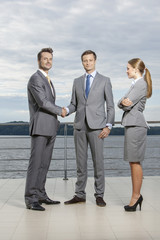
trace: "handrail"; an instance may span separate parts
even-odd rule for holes
[[[64,135],[62,136],[57,136],[57,138],[65,137],[64,138],[64,146],[57,146],[53,149],[56,150],[64,150],[64,157],[54,157],[53,156],[52,161],[56,161],[56,160],[60,161],[64,161],[64,163],[63,170],[61,169],[52,169],[52,168],[48,171],[53,172],[51,171],[56,172],[62,171],[64,172],[64,178],[62,179],[67,180],[68,178],[68,172],[77,170],[74,168],[68,168],[68,161],[75,161],[75,157],[71,156],[68,156],[68,151],[70,150],[74,150],[74,146],[68,146],[67,143],[69,138],[73,138],[73,136],[68,136],[67,133],[67,129],[68,125],[73,125],[73,122],[65,122],[61,124],[64,124]],[[26,150],[26,151],[30,150],[30,147],[0,147],[0,151],[9,151]],[[15,135],[9,136],[1,135],[0,138],[1,139],[24,139],[31,138],[28,136]],[[26,158],[13,158],[12,156],[12,159],[3,159],[3,157],[0,158],[0,163],[4,161],[28,161],[29,159],[25,157]],[[123,148],[123,146],[105,146],[105,148],[114,149],[116,148],[117,150]],[[12,169],[10,170],[6,169],[4,170],[0,170],[0,173],[5,172],[17,172],[17,171],[17,169]],[[115,157],[107,156],[105,156],[105,161],[115,160],[115,159]],[[11,125],[28,125],[28,123],[9,123]],[[160,122],[160,121],[148,121],[149,124],[159,124]],[[105,167],[105,170],[109,171],[110,170],[118,170],[115,168],[110,169],[107,167]],[[116,159],[118,160],[120,160],[124,157],[120,156],[116,157]],[[128,170],[128,168],[124,169],[125,168],[121,169],[117,169],[120,171],[124,171]],[[18,170],[18,171],[22,172],[26,172],[26,169],[21,169],[23,170]],[[156,170],[160,169],[160,168],[155,168],[153,165],[152,169],[156,169]],[[159,146],[154,146],[155,149],[159,149]],[[115,121],[115,125],[119,124],[121,123],[117,121],[116,123]],[[92,171],[93,169],[94,168],[89,168],[88,171]],[[157,159],[157,157],[152,156],[152,159]],[[4,124],[0,124],[1,125],[8,125],[8,123],[6,123]],[[147,148],[149,149],[153,147],[148,146]],[[89,156],[89,161],[91,158],[91,156]]]
[[[14,126],[15,124],[15,126],[18,125],[16,126],[21,125],[29,125],[29,122],[10,122],[6,123],[0,123],[0,126],[6,126],[6,125],[10,126]],[[160,124],[160,121],[147,121],[148,124]],[[71,125],[74,123],[72,122],[63,122],[60,124],[64,124]],[[121,124],[121,121],[115,121],[114,123],[116,124],[114,125]]]

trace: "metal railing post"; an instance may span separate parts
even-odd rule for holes
[[[67,123],[65,123],[64,128],[64,176],[63,180],[68,180],[67,173]]]

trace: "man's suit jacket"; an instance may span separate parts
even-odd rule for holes
[[[72,96],[70,104],[68,107],[69,109],[69,114],[70,114],[76,111],[76,114],[74,123],[74,127],[77,129],[81,129],[83,125],[85,117],[86,117],[87,121],[88,124],[91,129],[101,129],[105,127],[106,127],[106,123],[109,123],[114,124],[114,114],[115,116],[112,88],[111,84],[110,79],[98,73],[97,72],[93,82],[87,99],[85,95],[85,82],[86,74],[74,80],[72,92]],[[105,109],[105,101],[106,103],[106,112]]]
[[[55,135],[59,125],[59,123],[57,119],[57,115],[61,115],[62,109],[61,107],[55,105],[55,99],[56,97],[54,87],[53,88],[53,92],[52,94],[51,88],[45,76],[38,70],[37,72],[32,75],[28,83],[28,98],[30,117],[30,135],[34,135],[51,136]]]
[[[134,84],[136,85],[132,85],[128,92],[124,97],[120,99],[118,103],[118,107],[122,109],[124,112],[123,116],[122,117],[122,125],[125,126],[135,126],[148,127],[144,117],[143,112],[145,108],[147,91],[147,84],[143,77]],[[125,98],[129,98],[132,102],[134,104],[130,105],[132,106],[126,107],[121,104],[121,101]]]

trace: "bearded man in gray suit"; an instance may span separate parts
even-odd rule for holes
[[[48,75],[48,71],[50,70],[52,66],[53,50],[50,48],[44,48],[39,52],[37,56],[38,60],[39,70],[32,75],[28,83],[28,98],[30,117],[30,124],[31,146],[31,154],[27,173],[25,193],[25,201],[27,209],[43,211],[46,209],[40,205],[43,203],[48,204],[58,204],[61,202],[51,200],[48,196],[46,192],[45,186],[47,174],[50,165],[54,143],[56,138],[56,134],[59,126],[59,122],[57,119],[57,115],[65,116],[65,110],[55,104],[56,95],[54,87]]]
[[[86,72],[84,75],[74,80],[73,88],[72,92],[72,96],[70,104],[66,109],[68,114],[70,114],[76,111],[76,114],[74,124],[74,136],[76,153],[77,169],[77,179],[75,193],[77,194],[70,200],[65,202],[66,205],[71,204],[85,202],[86,200],[86,194],[85,189],[87,181],[87,172],[88,144],[89,144],[91,151],[94,169],[95,185],[94,183],[95,190],[96,204],[99,206],[104,207],[106,204],[103,198],[105,188],[104,165],[104,158],[103,154],[104,138],[108,137],[111,129],[114,122],[114,117],[115,113],[111,83],[109,78],[104,76],[100,74],[95,70],[96,60],[96,53],[90,50],[87,50],[82,54],[81,58],[83,66]]]

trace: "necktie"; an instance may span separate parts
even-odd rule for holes
[[[49,83],[51,88],[52,88],[51,81],[50,77],[47,75],[46,77]]]
[[[91,75],[87,75],[86,86],[85,92],[86,94],[87,99],[88,97],[88,96],[90,89],[90,79]]]
[[[50,77],[47,75],[46,77],[48,81],[53,95],[54,95],[54,92],[52,83]]]

